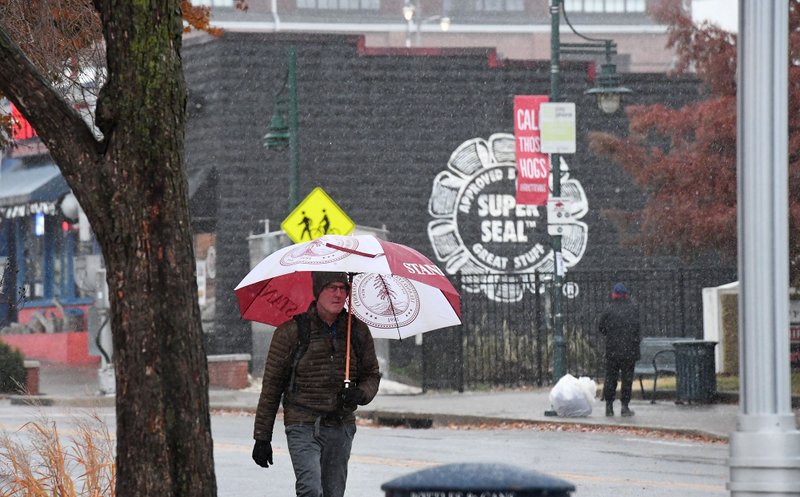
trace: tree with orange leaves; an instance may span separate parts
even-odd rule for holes
[[[190,27],[208,29],[208,10],[195,8],[186,0],[150,0],[142,3],[123,0],[0,0],[0,90],[36,130],[88,217],[105,259],[110,297],[116,382],[117,456],[116,496],[213,497],[216,492],[208,396],[208,377],[198,301],[184,159],[184,134],[186,95],[180,53],[183,31]]]
[[[627,111],[630,122],[628,136],[621,137],[600,133],[591,135],[592,148],[595,152],[611,157],[629,173],[637,185],[649,193],[647,204],[638,212],[611,210],[603,213],[615,221],[627,243],[641,245],[647,253],[670,253],[690,257],[712,250],[734,263],[737,251],[736,116],[736,36],[711,24],[695,25],[676,2],[663,4],[661,9],[654,13],[660,21],[670,26],[669,46],[678,54],[677,73],[693,69],[704,85],[707,95],[704,99],[680,108],[671,108],[664,105],[630,106]],[[800,2],[793,0],[790,4],[789,138],[791,253],[791,280],[794,285],[800,284],[800,111],[800,32]]]

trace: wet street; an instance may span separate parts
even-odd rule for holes
[[[358,429],[351,459],[348,495],[356,497],[384,495],[379,486],[395,478],[438,465],[454,463],[508,464],[566,480],[577,486],[574,497],[631,497],[643,495],[650,497],[706,497],[726,494],[728,444],[700,442],[678,437],[641,436],[609,431],[537,431],[533,429],[466,429],[444,428],[422,429],[392,428],[361,425]],[[225,497],[292,495],[294,478],[280,425],[276,426],[274,466],[264,469],[255,465],[250,458],[252,447],[252,414],[225,413],[212,416],[218,496]],[[0,405],[1,429],[22,440],[28,436],[21,427],[38,415],[31,407]],[[88,410],[51,407],[41,411],[57,423],[61,436],[66,439],[74,434],[73,418],[87,415]],[[101,408],[95,411],[114,429],[113,409]]]

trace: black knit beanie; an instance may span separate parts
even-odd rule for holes
[[[317,299],[323,288],[332,283],[337,282],[345,283],[348,293],[350,287],[347,273],[341,272],[312,272],[312,289],[315,300]]]

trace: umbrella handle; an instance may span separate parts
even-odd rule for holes
[[[349,388],[350,384],[350,361],[351,339],[352,304],[352,274],[348,274],[350,286],[348,294],[348,318],[347,323],[346,346],[345,371],[345,377],[344,384],[345,388]]]

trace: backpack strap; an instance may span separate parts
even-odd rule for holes
[[[288,393],[296,393],[296,383],[295,385],[296,371],[297,367],[301,359],[307,350],[310,342],[310,318],[307,313],[301,313],[293,316],[293,319],[296,321],[298,329],[298,339],[293,358],[290,374]]]

